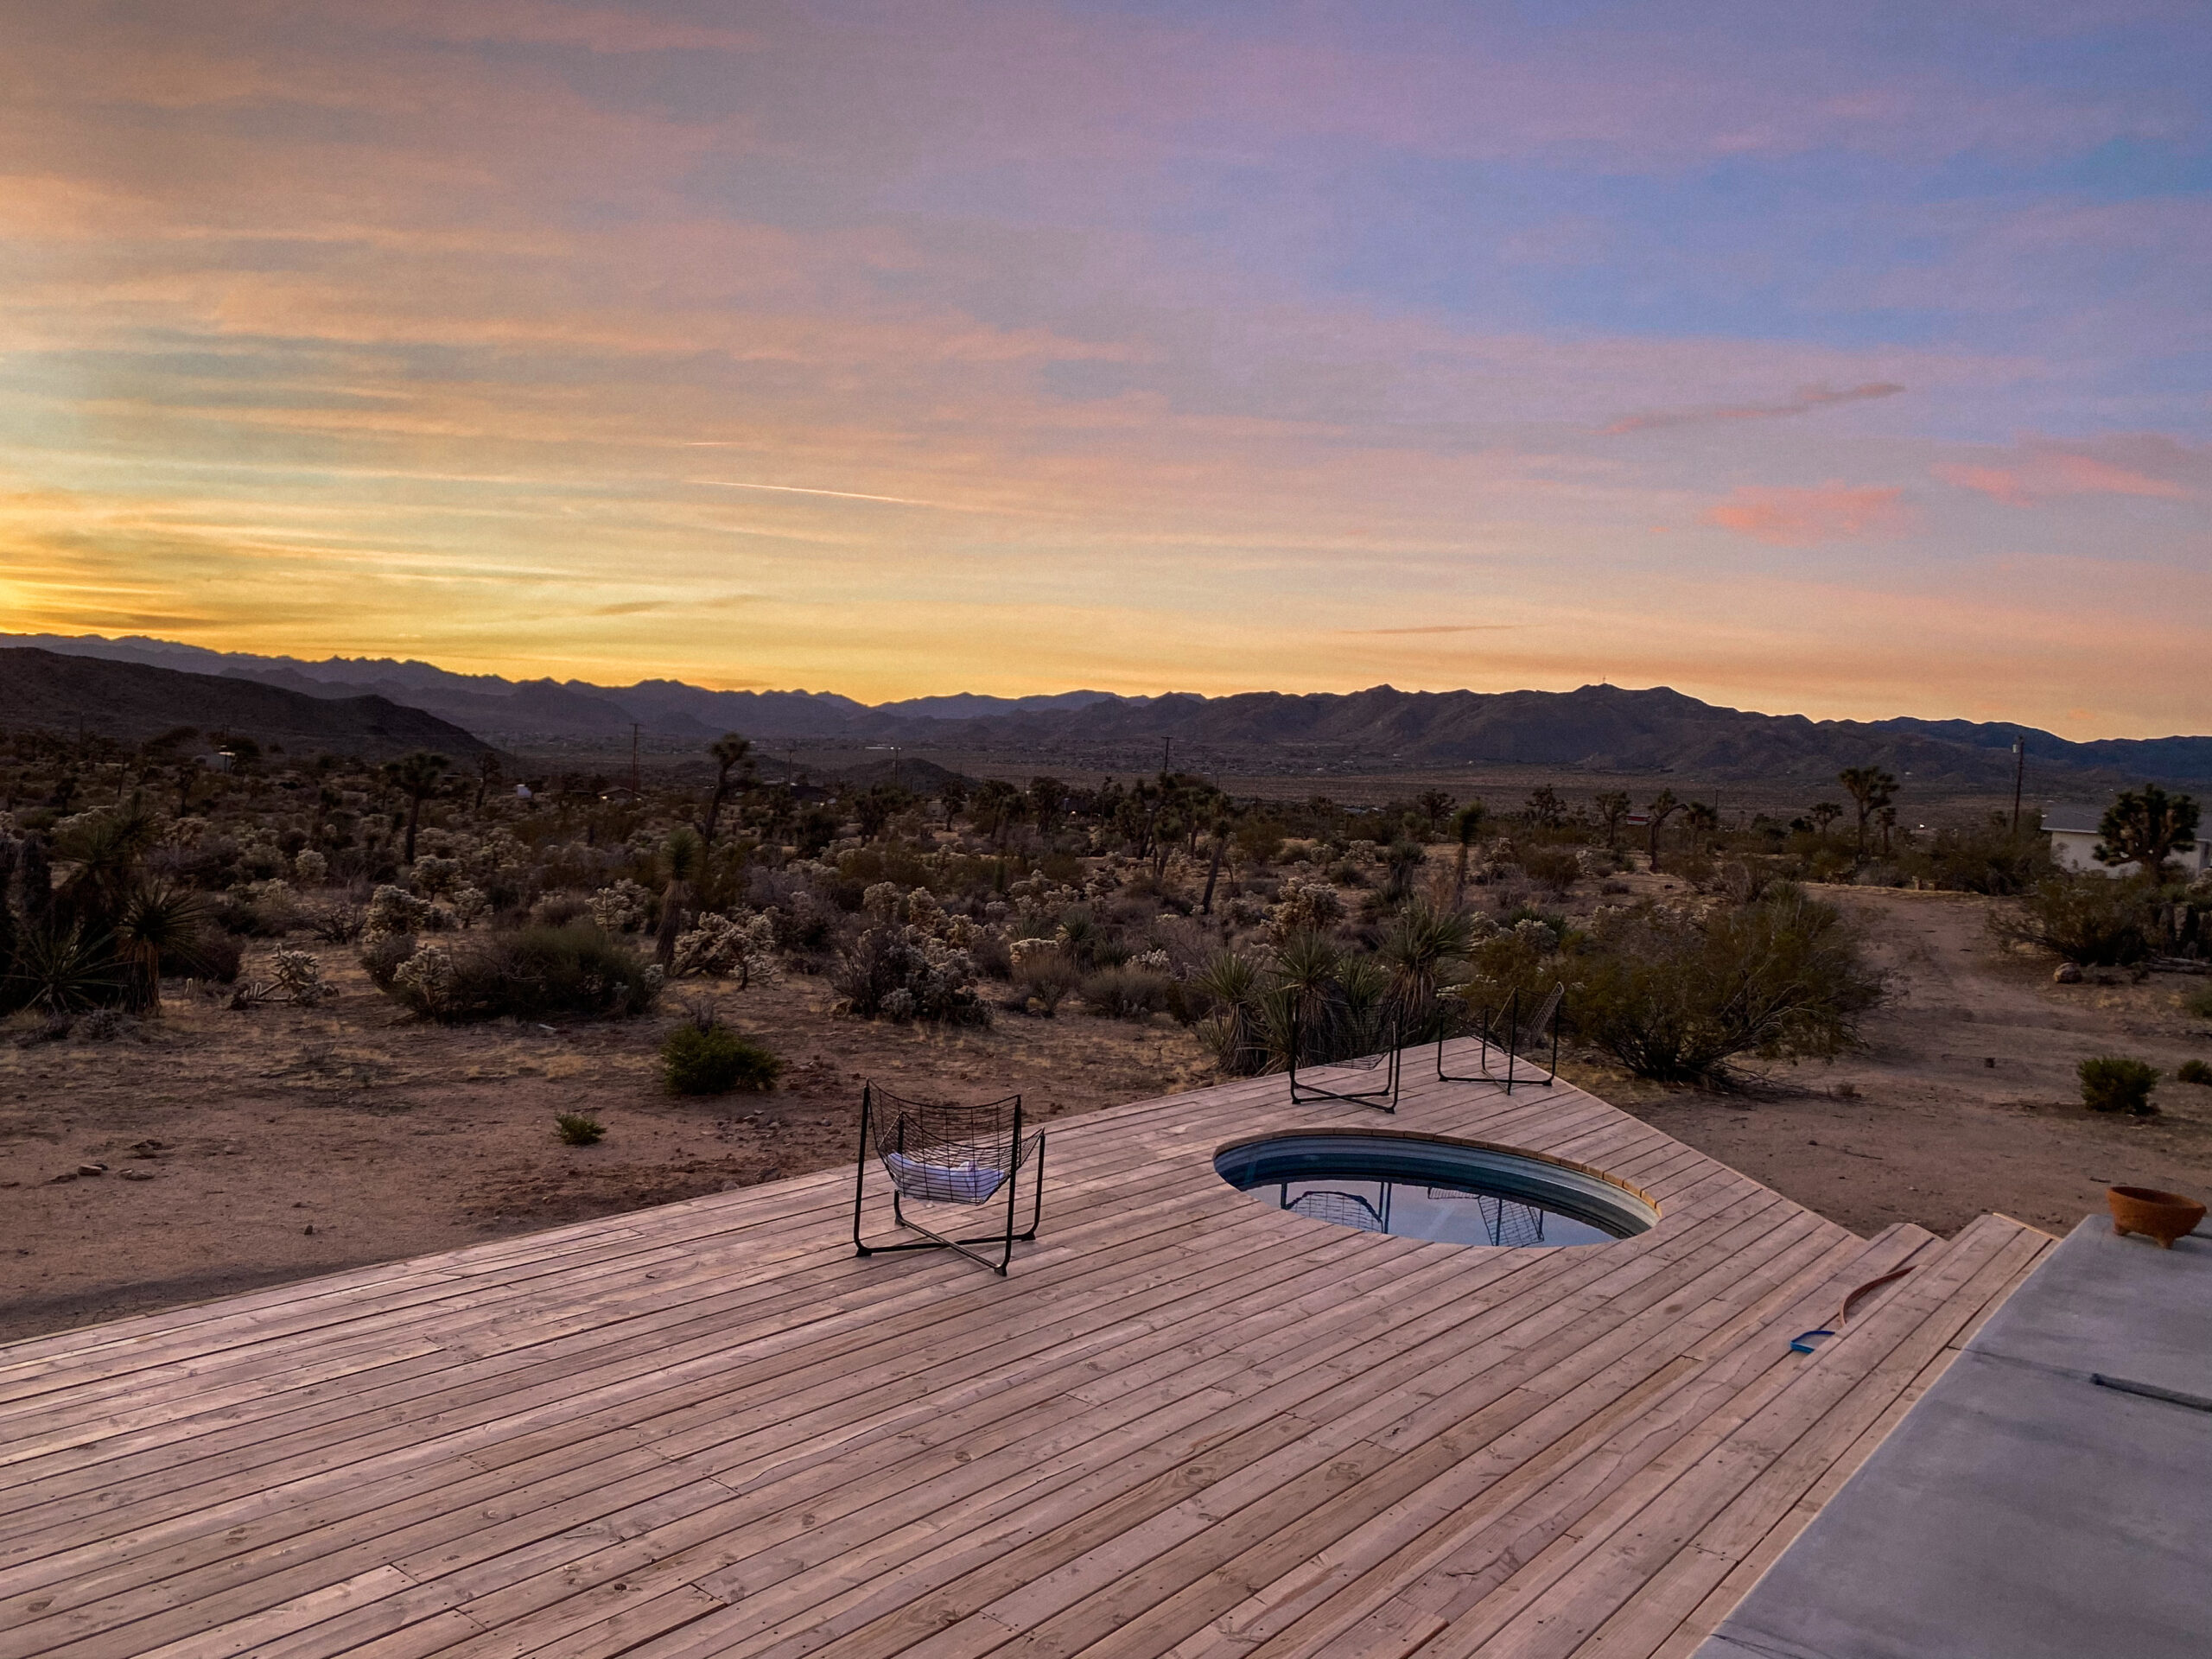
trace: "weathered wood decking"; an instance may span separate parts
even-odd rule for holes
[[[1685,1655],[1695,1647],[2053,1242],[1995,1217],[1946,1243],[1909,1225],[1864,1241],[1580,1091],[1427,1082],[1418,1052],[1400,1115],[1290,1104],[1280,1077],[1133,1104],[1053,1125],[1043,1234],[1003,1281],[938,1253],[854,1259],[847,1169],[0,1348],[0,1656],[1007,1656]],[[1210,1159],[1226,1141],[1316,1123],[1416,1130],[1506,1143],[1599,1166],[1655,1198],[1663,1219],[1641,1238],[1581,1249],[1485,1251],[1356,1232],[1281,1212],[1223,1185]],[[1909,1260],[1916,1271],[1868,1299],[1818,1355],[1791,1354],[1789,1337],[1833,1318],[1847,1291]]]

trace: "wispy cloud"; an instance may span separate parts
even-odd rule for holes
[[[1936,480],[2016,507],[2032,507],[2069,497],[2114,496],[2183,502],[2198,499],[2203,490],[2171,474],[2177,472],[2212,473],[2212,465],[2167,440],[2121,442],[2107,455],[2043,442],[2030,445],[2024,456],[1996,463],[1939,462],[1929,467]]]
[[[1918,514],[1904,500],[1902,489],[1892,487],[1848,488],[1837,482],[1815,488],[1737,488],[1727,499],[1709,508],[1702,521],[1770,545],[1806,547],[1833,542],[1893,537],[1909,533],[1918,523]]]
[[[1618,435],[1643,429],[1792,417],[1832,405],[1888,397],[1904,393],[1908,388],[1892,382],[1875,382],[1840,389],[1817,385],[1801,388],[1789,398],[1771,403],[1707,406],[1647,413],[1621,417],[1599,429],[1601,435]]]
[[[1434,625],[1413,626],[1334,630],[1337,633],[1347,636],[1403,636],[1456,634],[1474,632],[1510,631],[1524,626],[1520,624],[1496,623],[1489,624]]]

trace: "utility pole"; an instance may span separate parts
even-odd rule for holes
[[[2017,838],[2020,823],[2022,789],[2024,766],[2024,735],[2018,735],[2015,741],[2016,771],[2011,825],[2011,834]]]
[[[1166,777],[1171,770],[1172,758],[1172,734],[1164,740],[1163,760],[1161,770],[1162,776]]]
[[[632,733],[632,761],[631,790],[634,797],[641,794],[641,775],[639,763],[639,725],[633,721]]]

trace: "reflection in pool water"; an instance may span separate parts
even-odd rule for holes
[[[1609,1242],[1646,1230],[1657,1218],[1657,1210],[1644,1198],[1595,1173],[1511,1150],[1402,1135],[1312,1133],[1269,1138],[1229,1148],[1216,1155],[1216,1170],[1231,1185],[1295,1214],[1359,1230],[1471,1246],[1507,1247],[1582,1245]]]
[[[1617,1235],[1528,1201],[1463,1188],[1378,1180],[1361,1181],[1338,1179],[1279,1183],[1275,1190],[1280,1207],[1314,1218],[1367,1230],[1471,1245],[1510,1246],[1571,1245],[1611,1242]]]

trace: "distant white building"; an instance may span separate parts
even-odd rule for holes
[[[2053,860],[2063,870],[2103,874],[2115,877],[2135,874],[2139,867],[2133,862],[2111,867],[2097,861],[2094,850],[2101,840],[2099,827],[2105,808],[2100,805],[2063,804],[2046,807],[2042,814],[2042,827],[2050,836]],[[2212,867],[2212,842],[2206,839],[2208,826],[2201,826],[2195,847],[2177,855],[2169,862],[2191,876]]]

